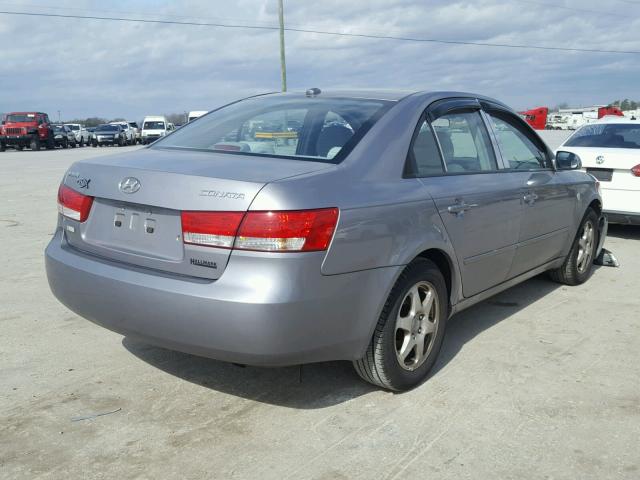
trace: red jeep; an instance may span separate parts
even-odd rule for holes
[[[28,147],[32,150],[38,150],[43,146],[49,149],[54,149],[54,138],[49,118],[46,113],[38,112],[13,112],[6,115],[0,127],[0,150],[4,150],[7,147],[13,147],[19,150]]]

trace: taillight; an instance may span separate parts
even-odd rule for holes
[[[268,251],[320,251],[328,249],[338,218],[338,208],[333,208],[312,210],[286,211],[248,212],[245,217],[240,227],[234,248],[247,250]]]
[[[245,212],[214,212],[186,211],[181,214],[182,227],[184,243],[225,248],[232,248],[236,234]]]
[[[61,184],[58,191],[58,209],[59,213],[68,218],[82,222],[86,221],[89,215],[93,200],[93,197],[81,194],[66,186]]]
[[[182,212],[182,226],[184,242],[188,244],[257,251],[280,252],[323,251],[327,249],[333,235],[338,217],[338,208],[290,211],[233,212],[204,212],[192,211]]]
[[[631,169],[632,174],[637,177],[640,177],[640,164],[639,164],[635,166]]]

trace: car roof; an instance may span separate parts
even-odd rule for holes
[[[489,97],[469,92],[449,91],[432,91],[426,90],[422,91],[412,90],[380,89],[321,89],[321,92],[315,96],[319,98],[354,98],[398,102],[408,97],[410,97],[434,101],[447,98],[474,98],[492,102],[511,110],[511,108],[501,102]],[[275,92],[264,95],[283,96],[306,96],[306,91],[294,91],[285,93]]]
[[[30,111],[26,111],[22,112],[9,112],[5,114],[8,115],[17,115],[36,114],[44,115],[46,114],[42,112]]]

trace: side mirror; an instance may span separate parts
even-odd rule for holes
[[[558,151],[556,154],[556,165],[558,170],[576,170],[582,168],[582,163],[580,157],[574,153],[566,151]]]

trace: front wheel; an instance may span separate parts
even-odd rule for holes
[[[39,151],[40,149],[40,143],[39,139],[35,138],[30,141],[30,149],[33,151]]]
[[[354,366],[358,374],[369,383],[391,390],[401,391],[413,388],[424,380],[435,363],[443,341],[446,321],[448,316],[448,296],[444,277],[436,265],[428,259],[418,258],[408,265],[397,281],[390,294],[383,309],[371,340],[364,357],[354,362]]]
[[[552,279],[560,283],[573,286],[584,283],[590,276],[593,270],[593,264],[597,247],[599,241],[598,224],[598,216],[594,210],[589,208],[582,221],[577,234],[574,240],[570,251],[561,267],[549,272]]]
[[[62,147],[63,149],[67,149],[69,146],[68,140],[66,138],[62,143]]]

